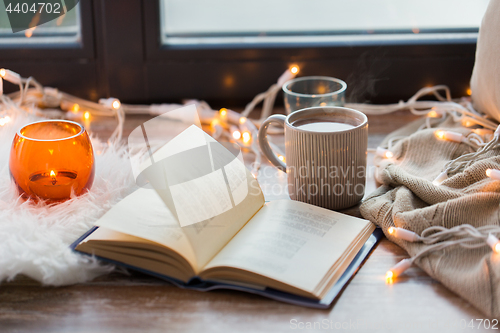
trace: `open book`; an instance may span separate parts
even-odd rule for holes
[[[186,188],[172,190],[172,182],[166,179],[167,185],[156,186],[152,189],[141,188],[122,200],[97,221],[96,227],[73,244],[75,250],[96,256],[166,278],[180,286],[204,290],[217,287],[244,290],[284,300],[306,305],[321,307],[322,302],[342,276],[347,281],[375,244],[372,234],[376,228],[371,222],[300,202],[289,200],[281,200],[266,203],[257,181],[246,168],[242,169],[230,163],[241,163],[232,153],[227,160],[225,149],[214,148],[218,143],[207,135],[206,140],[213,159],[219,161],[219,169],[213,164],[208,175],[195,178],[175,185]],[[193,134],[205,136],[201,129],[194,126],[180,134],[185,138],[192,138]],[[196,219],[201,217],[212,216],[199,222],[181,226],[180,219]],[[168,153],[170,143],[156,152],[154,156],[180,156]],[[200,178],[210,177],[210,190]],[[176,152],[186,152],[176,142]],[[217,170],[223,172],[218,184],[216,174]],[[198,151],[197,155],[200,159],[203,155]],[[349,267],[350,273],[345,275]]]

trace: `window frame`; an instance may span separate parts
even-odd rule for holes
[[[427,34],[429,39],[387,40],[374,43],[370,41],[305,43],[256,44],[251,47],[239,45],[214,45],[197,47],[190,45],[161,45],[160,16],[160,1],[144,1],[143,6],[144,10],[147,80],[147,84],[152,85],[158,84],[161,76],[167,75],[179,86],[195,85],[195,90],[209,89],[210,94],[198,94],[198,98],[210,99],[219,102],[237,104],[244,100],[250,101],[254,95],[266,89],[291,64],[298,64],[301,68],[301,75],[324,75],[338,77],[348,82],[347,100],[359,102],[392,102],[408,98],[425,85],[444,84],[449,85],[453,96],[464,96],[467,91],[474,61],[476,44],[477,34],[471,33],[464,34],[465,38],[460,38],[460,34],[451,39],[443,39],[437,34]],[[248,81],[228,93],[215,93],[225,89],[223,81],[218,72],[232,72],[235,81]],[[201,82],[192,81],[201,71],[214,74],[215,79],[203,78]],[[357,81],[363,81],[361,70],[366,66],[367,74],[373,82],[364,82],[356,87]],[[162,97],[159,91],[150,91],[153,101]],[[181,91],[174,89],[174,93],[164,97],[181,98]],[[185,98],[196,98],[187,88]],[[381,71],[376,68],[380,65],[387,68]],[[184,69],[182,74],[176,67]],[[175,88],[174,84],[166,86]],[[230,71],[223,68],[230,67]]]
[[[113,96],[127,103],[169,103],[192,98],[206,100],[215,107],[230,106],[244,106],[257,94],[267,89],[292,64],[298,64],[301,69],[300,76],[323,75],[341,78],[348,83],[347,97],[349,101],[381,103],[392,102],[408,98],[423,86],[445,84],[449,86],[454,97],[465,96],[474,64],[476,43],[474,39],[434,40],[383,42],[376,44],[370,42],[312,43],[243,46],[239,45],[185,46],[161,46],[160,13],[160,0],[91,0],[80,1],[81,23],[81,44],[74,46],[43,45],[11,48],[0,45],[0,67],[10,68],[25,76],[33,76],[44,85],[55,87],[72,94],[95,101],[99,98]],[[11,89],[6,85],[6,93]]]
[[[92,19],[92,3],[89,1],[79,1],[80,10],[81,38],[80,42],[70,43],[51,43],[43,42],[38,44],[35,40],[21,46],[17,43],[10,44],[0,43],[1,60],[17,60],[54,59],[66,59],[71,58],[90,59],[94,59],[94,23]]]

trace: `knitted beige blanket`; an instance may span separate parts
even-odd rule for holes
[[[486,177],[485,172],[488,168],[500,169],[500,158],[498,150],[491,151],[461,172],[447,179],[440,185],[434,185],[432,181],[440,174],[445,163],[465,153],[471,152],[466,144],[437,139],[434,128],[414,132],[422,122],[420,120],[388,136],[385,141],[396,135],[410,135],[392,148],[394,159],[390,160],[377,157],[375,161],[377,166],[377,177],[383,185],[367,198],[361,206],[361,215],[382,228],[388,239],[401,246],[413,257],[427,246],[421,243],[412,243],[395,238],[387,233],[388,227],[395,226],[414,231],[420,235],[425,228],[432,226],[442,226],[448,228],[463,224],[469,224],[475,227],[487,225],[499,225],[500,203],[500,182]],[[476,249],[468,249],[456,246],[417,259],[415,263],[429,274],[448,288],[468,301],[488,316],[500,317],[500,256],[493,253],[487,245]],[[470,134],[471,130],[455,125],[452,121],[448,121],[439,128],[450,128],[465,135]]]

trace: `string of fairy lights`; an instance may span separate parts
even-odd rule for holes
[[[33,78],[23,78],[19,74],[7,69],[1,68],[0,73],[0,127],[10,122],[15,112],[24,112],[42,117],[59,118],[82,122],[88,130],[95,116],[115,116],[118,123],[108,142],[118,142],[122,139],[125,116],[134,114],[155,116],[161,115],[174,120],[183,121],[182,117],[177,119],[167,113],[184,105],[176,104],[131,105],[123,104],[116,98],[110,98],[100,99],[98,103],[85,100],[50,87],[44,87]],[[260,122],[270,114],[274,105],[274,101],[283,83],[295,77],[299,71],[299,66],[291,65],[267,91],[257,95],[241,114],[233,110],[225,108],[214,110],[205,102],[194,100],[186,101],[186,104],[195,104],[202,124],[207,126],[215,139],[224,139],[240,146],[243,152],[251,152],[255,157],[252,167],[252,174],[256,177],[261,166],[262,156],[256,139]],[[19,86],[19,91],[9,94],[3,94],[3,80]],[[247,117],[261,101],[263,104],[260,120],[253,120]],[[271,142],[271,145],[281,160],[285,160],[284,154],[279,147]]]
[[[425,117],[424,123],[418,130],[435,129],[434,134],[437,139],[468,145],[470,152],[448,162],[441,173],[432,183],[436,186],[440,186],[452,175],[463,170],[479,158],[492,150],[500,148],[500,126],[474,109],[469,99],[463,98],[457,101],[453,101],[448,87],[440,85],[431,87],[424,87],[407,101],[386,105],[379,105],[348,103],[344,106],[359,110],[369,115],[380,115],[408,109],[413,114]],[[121,141],[123,134],[123,127],[126,115],[137,114],[154,116],[166,114],[184,105],[176,104],[127,105],[112,97],[101,99],[96,103],[62,92],[57,89],[43,86],[31,77],[25,78],[10,70],[2,68],[0,72],[0,128],[11,122],[16,112],[22,112],[48,118],[63,118],[84,123],[87,129],[95,116],[111,116],[117,118],[117,126],[108,141],[112,143]],[[215,139],[223,139],[239,145],[244,153],[251,152],[255,157],[251,172],[256,178],[262,162],[262,157],[257,141],[259,125],[272,113],[275,99],[283,84],[297,75],[300,70],[298,65],[291,65],[268,90],[259,94],[247,105],[242,113],[226,108],[214,110],[205,102],[196,100],[186,101],[185,104],[195,104],[201,123],[207,126]],[[496,235],[500,234],[500,226],[486,226],[475,228],[466,224],[449,229],[438,227],[427,228],[419,235],[411,231],[396,227],[389,227],[387,237],[430,245],[411,259],[404,259],[387,272],[386,279],[390,284],[418,259],[432,252],[453,246],[460,246],[466,248],[475,248],[488,245],[495,254],[500,254],[500,241]],[[377,156],[397,164],[397,160],[392,150],[395,145],[407,136],[398,136],[390,139],[386,146],[369,150]],[[471,130],[468,135],[438,128],[450,119]],[[3,94],[3,81],[19,85],[19,91],[9,94]],[[500,180],[500,169],[487,169],[484,174],[492,180]],[[263,104],[260,118],[255,120],[248,117],[261,101]],[[270,142],[271,146],[280,160],[285,161],[285,156],[278,146]],[[433,95],[437,101],[421,100],[422,96]],[[273,128],[268,132],[277,134],[282,133],[282,129]]]
[[[425,249],[416,254],[414,257],[402,260],[398,263],[386,273],[386,279],[387,283],[392,283],[394,279],[404,273],[416,261],[422,257],[431,253],[455,246],[459,246],[463,248],[470,249],[479,248],[488,245],[494,254],[500,255],[500,241],[494,234],[500,233],[500,226],[483,226],[476,228],[468,224],[464,224],[449,229],[439,226],[435,226],[427,228],[419,235],[409,230],[396,227],[388,227],[388,236],[414,243],[419,243],[429,245]]]

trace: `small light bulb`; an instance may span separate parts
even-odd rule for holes
[[[415,242],[419,240],[419,236],[415,233],[409,230],[397,227],[391,227],[388,229],[388,233],[393,236],[399,239],[405,240],[409,242]]]
[[[116,99],[116,101],[115,99],[112,103],[112,108],[116,110],[120,108],[121,104],[121,102],[120,101]]]
[[[281,86],[286,82],[294,78],[298,73],[300,69],[299,68],[297,65],[292,65],[286,70],[285,70],[283,74],[279,77],[277,82],[278,86]]]
[[[211,123],[212,134],[213,138],[217,139],[218,138],[222,135],[223,131],[223,129],[218,119],[214,119]]]
[[[243,142],[246,144],[250,142],[251,138],[251,134],[249,132],[245,132],[242,134]]]
[[[443,140],[445,139],[445,132],[441,130],[437,130],[439,131],[435,131],[435,136],[440,139]]]
[[[433,180],[433,184],[437,186],[441,185],[442,182],[448,178],[448,173],[447,175],[448,170],[446,170],[442,172]]]
[[[461,120],[461,124],[465,127],[470,127],[475,125],[475,123],[469,119],[472,119],[467,117]]]
[[[74,104],[71,109],[72,112],[75,113],[79,112],[80,110],[80,108],[78,104]]]
[[[278,155],[278,158],[279,160],[284,162],[285,161],[285,157],[282,155]]]
[[[468,88],[466,92],[467,94],[467,95],[471,96],[472,92],[471,88]]]
[[[494,169],[487,169],[485,173],[486,173],[486,176],[492,179],[496,180],[500,180],[500,170]]]
[[[10,70],[8,70],[4,68],[0,69],[0,77],[5,80],[14,84],[22,84],[22,80],[21,76],[17,73]]]
[[[99,104],[103,105],[104,107],[116,110],[120,108],[121,104],[121,103],[118,99],[111,97],[109,98],[103,98],[99,99]]]
[[[227,109],[225,108],[221,108],[219,112],[220,116],[222,117],[226,117],[227,115]]]
[[[426,115],[431,118],[435,118],[439,117],[439,114],[435,111],[431,111]]]
[[[490,247],[496,254],[500,254],[500,243],[499,239],[495,236],[491,234],[489,234],[486,240],[486,242]]]
[[[4,116],[6,117],[0,118],[0,126],[4,126],[5,125],[11,120],[9,116]]]
[[[388,159],[389,159],[393,158],[394,154],[389,150],[381,147],[377,147],[376,154],[381,157]]]
[[[240,124],[244,124],[247,120],[247,118],[245,117],[240,117],[239,122]]]
[[[464,141],[464,136],[460,133],[455,132],[451,131],[438,130],[436,131],[435,132],[435,136],[440,139],[454,142],[460,143]]]
[[[89,120],[90,118],[90,114],[87,110],[84,114],[84,118],[85,120]]]
[[[405,271],[412,265],[412,260],[410,259],[403,259],[392,268],[388,271],[386,273],[386,280],[391,280],[399,276]]]
[[[241,137],[242,136],[240,131],[236,130],[232,132],[232,136],[235,140],[239,140]]]

